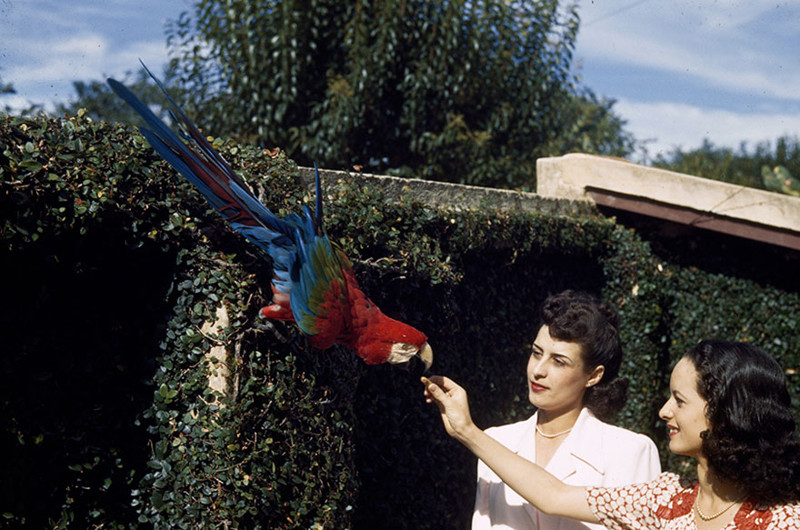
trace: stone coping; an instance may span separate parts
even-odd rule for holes
[[[339,180],[357,181],[360,185],[380,188],[387,200],[398,201],[404,198],[410,198],[432,206],[459,209],[493,208],[504,210],[534,211],[555,214],[589,216],[599,215],[599,211],[589,202],[555,198],[544,198],[535,193],[458,184],[344,171],[319,169],[324,189],[335,185]],[[314,179],[314,168],[300,167],[300,178],[305,186],[313,189]]]
[[[537,191],[540,196],[577,201],[589,201],[599,205],[625,210],[796,249],[800,249],[800,198],[635,164],[625,160],[585,154],[569,154],[560,157],[542,158],[537,161]]]
[[[358,181],[361,185],[380,188],[387,200],[414,199],[433,206],[458,209],[493,208],[504,210],[534,211],[555,215],[598,216],[597,206],[604,206],[786,247],[800,251],[800,198],[635,164],[622,159],[584,154],[568,154],[560,157],[541,158],[537,162],[537,193],[517,191],[334,170],[319,170],[325,187],[335,186],[341,180]],[[306,186],[313,187],[314,168],[300,167],[300,178]]]
[[[640,165],[619,159],[583,154],[569,154],[561,157],[545,158],[537,160],[537,193],[543,197],[577,200],[591,200],[586,191],[601,190],[631,197],[635,197],[718,215],[800,232],[800,198]]]

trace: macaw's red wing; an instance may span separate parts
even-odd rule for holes
[[[320,175],[316,171],[316,216],[304,206],[302,216],[292,213],[280,219],[261,203],[221,156],[205,139],[198,129],[166,94],[177,113],[172,116],[182,126],[181,136],[177,135],[129,90],[113,79],[108,79],[110,87],[143,118],[148,126],[140,129],[153,148],[183,176],[197,188],[214,208],[248,239],[271,257],[274,274],[271,287],[273,294],[272,304],[260,312],[267,318],[296,322],[315,348],[324,349],[338,343],[349,347],[368,364],[406,362],[416,355],[420,356],[428,367],[432,362],[432,351],[423,333],[408,325],[385,316],[360,290],[347,257],[331,244],[322,227],[322,197]],[[159,81],[148,71],[162,90],[166,91]]]

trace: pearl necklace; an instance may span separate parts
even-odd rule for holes
[[[564,431],[557,433],[551,434],[547,434],[543,432],[537,423],[535,428],[538,433],[542,436],[546,438],[555,438],[571,432],[572,428],[570,428]]]
[[[709,516],[704,514],[700,508],[699,503],[699,492],[694,505],[695,510],[702,520],[709,521],[715,519],[723,514],[733,506],[739,502],[738,499],[734,501],[721,510],[714,514]]]

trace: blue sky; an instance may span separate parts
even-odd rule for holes
[[[625,1],[581,0],[580,7],[582,22],[575,55],[585,84],[597,93],[617,100],[615,110],[628,121],[629,129],[640,139],[656,139],[650,144],[651,154],[677,146],[687,149],[699,146],[705,137],[717,145],[737,147],[743,140],[751,144],[763,140],[773,140],[782,135],[800,136],[800,1],[753,0],[641,0]]]
[[[800,136],[800,3],[796,0],[580,0],[578,4],[582,22],[573,63],[583,83],[597,94],[616,100],[615,111],[628,122],[628,128],[639,140],[648,140],[649,156],[680,146],[685,150],[700,146],[705,137],[717,145],[736,148],[742,142],[772,141],[782,135]],[[0,0],[0,79],[14,84],[18,94],[0,97],[0,107],[22,108],[29,103],[42,103],[51,110],[53,102],[73,98],[72,80],[98,80],[110,75],[120,77],[137,68],[140,57],[157,73],[167,58],[165,22],[192,8],[190,0]]]

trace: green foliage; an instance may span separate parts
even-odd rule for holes
[[[729,148],[718,147],[706,139],[700,148],[686,152],[678,149],[665,156],[660,155],[653,161],[653,165],[678,172],[755,188],[775,190],[763,179],[762,167],[766,166],[771,167],[782,166],[792,174],[800,174],[800,140],[796,137],[784,136],[777,139],[774,144],[767,142],[761,142],[752,147],[742,143],[737,152]]]
[[[7,94],[14,94],[17,92],[14,88],[12,83],[5,83],[0,76],[0,97]],[[0,111],[0,113],[3,109],[6,113],[10,112],[10,108],[6,104]]]
[[[3,82],[1,76],[0,78],[0,95],[5,94],[12,94],[16,93],[16,92],[11,83],[5,83]]]
[[[779,165],[771,168],[765,164],[762,168],[762,179],[764,186],[767,190],[774,191],[798,197],[800,197],[800,182],[792,176],[787,168]]]
[[[639,144],[632,135],[624,130],[626,122],[613,113],[614,100],[598,97],[590,89],[583,89],[573,95],[560,111],[565,127],[546,149],[547,156],[560,156],[573,152],[597,154],[624,158],[635,152]]]
[[[2,178],[0,239],[2,243],[4,305],[0,314],[6,347],[1,370],[0,440],[3,463],[1,523],[10,527],[129,527],[137,518],[130,505],[130,488],[139,480],[147,452],[147,434],[136,424],[138,412],[151,402],[146,381],[151,377],[162,312],[168,310],[158,290],[165,291],[170,283],[174,259],[166,238],[150,237],[159,225],[157,209],[138,208],[134,195],[151,193],[152,175],[163,171],[140,139],[131,141],[129,132],[118,127],[95,126],[80,116],[63,122],[3,118],[0,174]],[[148,281],[152,289],[141,289]]]
[[[55,115],[77,115],[80,111],[95,122],[104,121],[136,124],[142,122],[137,113],[126,103],[113,92],[105,80],[100,81],[96,80],[87,82],[81,81],[72,82],[76,95],[67,104],[59,103],[56,108]],[[152,81],[149,76],[143,68],[139,68],[133,73],[129,73],[125,79],[117,79],[135,92],[140,99],[158,114],[160,118],[166,121],[170,119],[162,92]],[[173,68],[167,68],[160,78],[166,86],[171,86],[174,73]],[[170,91],[177,97],[181,94],[177,87],[170,87]]]
[[[468,527],[476,464],[468,452],[444,434],[437,414],[421,398],[417,374],[390,366],[366,367],[349,352],[337,348],[324,352],[312,351],[292,325],[260,323],[256,315],[268,295],[269,266],[146,147],[142,138],[126,128],[75,117],[63,120],[0,119],[0,196],[2,259],[13,267],[2,286],[6,296],[0,313],[7,353],[0,358],[0,455],[4,478],[0,487],[0,526],[11,528],[72,527],[91,528],[413,528]],[[713,270],[705,264],[662,259],[638,233],[598,214],[575,211],[567,215],[428,207],[408,198],[390,203],[376,190],[344,180],[326,185],[327,232],[352,258],[363,289],[390,315],[425,330],[436,351],[436,370],[464,383],[471,395],[474,417],[481,427],[518,420],[532,412],[526,400],[524,368],[537,325],[536,309],[548,294],[573,287],[598,292],[620,307],[631,399],[618,421],[655,438],[670,469],[681,469],[685,462],[667,455],[665,431],[656,414],[666,395],[670,365],[693,342],[710,335],[755,342],[786,366],[794,400],[800,395],[799,285],[746,274],[747,267]],[[297,184],[295,165],[282,154],[215,139],[224,156],[258,189],[267,205],[281,215],[312,202],[311,194]],[[209,386],[209,375],[228,369],[230,387],[224,393]],[[204,326],[224,310],[229,320],[216,328]],[[224,363],[208,356],[215,345],[227,351]]]
[[[332,168],[364,167],[365,171],[500,187],[535,187],[535,163],[538,157],[564,154],[564,149],[619,156],[632,152],[632,138],[622,130],[624,123],[610,111],[614,102],[598,101],[592,94],[574,91],[570,63],[579,21],[575,7],[560,8],[558,0],[488,1],[479,2],[432,0],[366,2],[331,0],[296,1],[202,0],[195,3],[194,19],[185,14],[170,30],[170,43],[179,60],[178,76],[190,93],[200,124],[247,143],[282,147],[298,162]]]
[[[2,455],[4,474],[0,525],[12,527],[130,527],[141,524],[195,529],[200,519],[213,528],[233,522],[244,527],[293,528],[320,524],[341,528],[356,489],[352,462],[349,386],[359,367],[349,354],[337,361],[317,359],[295,344],[289,348],[251,329],[260,293],[253,279],[264,281],[265,269],[246,270],[257,262],[247,246],[213,217],[207,221],[205,204],[152,154],[141,137],[120,126],[92,123],[83,115],[63,121],[4,118],[2,160],[3,262],[16,264],[17,275],[5,277],[3,288],[18,303],[3,304],[2,319],[10,354],[2,357]],[[283,200],[294,206],[310,198],[287,177],[296,169],[283,155],[214,141],[215,145],[239,167],[272,182],[266,200],[280,212]],[[207,385],[208,373],[220,368],[204,355],[211,346],[230,345],[229,363],[242,383],[231,396],[217,396]],[[223,306],[231,319],[220,333],[204,332],[200,325]]]

